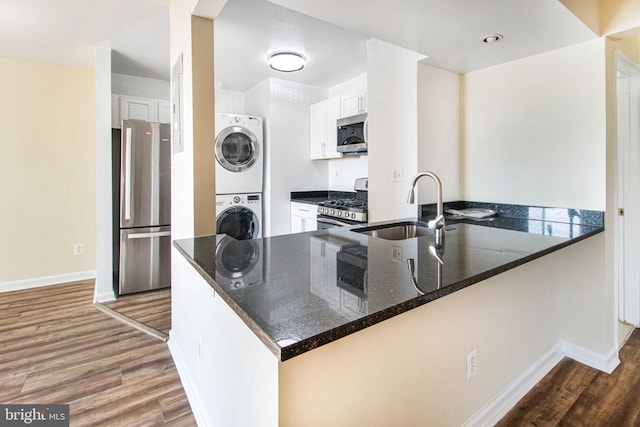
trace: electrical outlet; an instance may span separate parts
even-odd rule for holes
[[[74,244],[73,247],[73,254],[76,255],[82,255],[84,252],[84,248],[83,244]]]
[[[471,378],[477,374],[477,350],[475,349],[473,350],[467,354],[467,380],[468,382]]]
[[[398,246],[392,246],[392,261],[402,263],[402,247]]]
[[[402,168],[393,168],[392,171],[392,182],[402,182],[403,178],[403,172]]]

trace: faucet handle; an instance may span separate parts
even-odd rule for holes
[[[444,215],[440,215],[435,218],[427,222],[427,227],[430,229],[436,229],[443,228],[445,224],[445,220]]]

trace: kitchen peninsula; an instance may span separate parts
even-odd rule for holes
[[[169,343],[198,421],[210,425],[460,425],[471,419],[481,420],[488,401],[477,396],[501,396],[515,382],[526,383],[531,365],[546,370],[568,352],[562,325],[575,320],[569,305],[583,275],[590,275],[589,268],[575,268],[585,245],[603,237],[602,213],[587,211],[528,208],[532,215],[523,222],[499,217],[490,224],[448,220],[443,251],[433,251],[433,235],[391,241],[360,232],[364,226],[346,227],[253,240],[236,241],[223,234],[175,241],[177,267],[185,279],[173,292],[174,325]],[[467,355],[475,352],[478,361],[473,373],[467,366]],[[533,215],[540,209],[544,216]]]

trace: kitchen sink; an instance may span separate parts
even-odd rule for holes
[[[352,231],[387,240],[402,240],[424,236],[430,235],[434,235],[434,230],[429,229],[426,225],[426,223],[409,221],[405,221],[391,224],[353,229]]]

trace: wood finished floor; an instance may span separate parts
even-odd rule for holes
[[[164,333],[168,335],[171,327],[171,296],[170,289],[164,289],[143,293],[130,295],[121,297],[114,301],[106,303],[104,305],[132,319]]]
[[[607,374],[581,364],[568,358],[564,359],[539,383],[498,423],[496,427],[533,426],[587,426],[636,427],[640,426],[640,331],[636,328],[620,351],[620,364],[612,374]]]
[[[166,344],[104,314],[92,306],[93,280],[0,294],[0,404],[69,403],[71,426],[196,426],[194,419]],[[498,423],[497,427],[528,426],[640,426],[640,331],[636,329],[620,352],[621,363],[611,376],[567,358],[562,361]],[[170,290],[165,290],[125,297],[106,305],[115,310],[165,333],[170,330]]]
[[[70,425],[75,426],[196,426],[195,422],[166,343],[151,337],[95,309],[92,304],[94,289],[93,280],[0,294],[0,404],[31,404],[70,403]],[[170,329],[170,291],[162,291],[128,297],[110,305],[117,310],[164,332]]]

